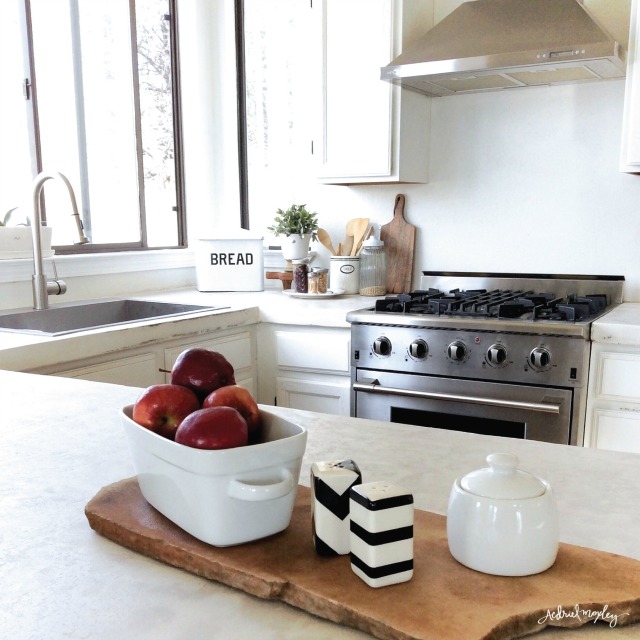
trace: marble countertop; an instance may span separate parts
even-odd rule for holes
[[[370,636],[320,619],[281,603],[262,600],[162,564],[114,544],[90,530],[83,508],[101,487],[134,474],[118,413],[121,407],[136,400],[140,389],[54,377],[0,371],[2,398],[2,429],[0,501],[0,562],[2,581],[0,592],[0,637],[12,640],[78,638],[105,640],[119,638],[190,640],[202,638],[281,640],[356,640]],[[640,511],[638,507],[639,459],[637,455],[452,432],[277,408],[282,416],[306,426],[309,436],[300,482],[309,485],[309,467],[312,461],[354,458],[368,481],[386,479],[412,490],[417,508],[445,514],[451,484],[456,477],[484,465],[485,456],[497,450],[518,454],[521,467],[547,479],[555,489],[561,518],[561,539],[565,542],[599,549],[640,559]],[[639,625],[616,629],[588,624],[577,630],[545,630],[535,637],[562,640],[639,638]]]
[[[591,331],[591,338],[593,342],[634,346],[640,346],[640,303],[623,303],[604,315],[602,318],[594,322]]]

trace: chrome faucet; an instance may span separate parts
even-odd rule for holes
[[[77,226],[79,238],[78,244],[84,244],[90,242],[84,232],[84,227],[78,209],[74,191],[68,179],[61,172],[41,172],[34,180],[32,188],[33,218],[32,227],[34,274],[32,278],[34,309],[44,309],[49,308],[48,295],[63,295],[67,289],[64,281],[57,278],[57,272],[54,280],[48,280],[44,274],[41,238],[42,212],[40,205],[40,196],[44,183],[48,180],[58,178],[62,180],[68,190],[72,206],[74,218]]]

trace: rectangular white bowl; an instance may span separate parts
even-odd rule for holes
[[[133,406],[122,408],[121,416],[141,491],[147,501],[170,520],[198,539],[215,546],[229,546],[263,538],[286,529],[291,519],[307,437],[306,430],[264,409],[260,410],[264,440],[258,444],[222,450],[202,450],[179,444],[156,434],[134,422],[131,417]]]

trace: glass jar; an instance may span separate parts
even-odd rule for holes
[[[308,265],[306,260],[292,260],[293,268],[293,282],[294,290],[298,293],[308,293]]]
[[[312,268],[308,277],[308,290],[310,294],[327,294],[328,269],[324,268]]]
[[[360,295],[371,296],[380,296],[386,294],[387,262],[386,254],[384,250],[384,242],[375,238],[371,238],[363,242],[362,249],[360,253],[360,266],[359,289]]]

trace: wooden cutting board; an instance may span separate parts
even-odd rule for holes
[[[617,627],[640,622],[640,562],[626,557],[562,544],[555,565],[542,574],[521,578],[495,577],[470,570],[456,562],[448,552],[445,517],[416,509],[414,528],[414,575],[412,581],[377,589],[370,588],[351,571],[348,555],[330,558],[317,556],[311,538],[310,489],[300,486],[290,526],[284,532],[256,542],[221,549],[200,542],[169,521],[146,502],[134,477],[103,488],[86,506],[85,512],[92,529],[113,541],[149,557],[263,598],[280,600],[321,617],[361,630],[381,639],[398,640],[508,640],[521,637],[547,626],[577,627],[592,621],[598,611],[610,616],[605,623],[615,620]]]
[[[384,243],[387,260],[387,293],[409,293],[412,289],[412,280],[416,227],[408,223],[404,217],[405,195],[397,194],[395,201],[393,220],[381,227],[380,238]]]

